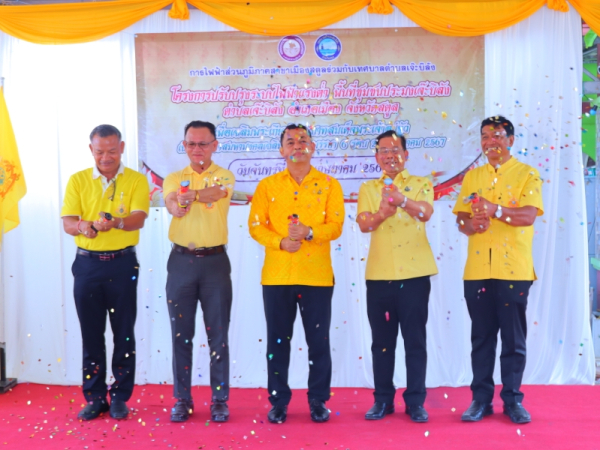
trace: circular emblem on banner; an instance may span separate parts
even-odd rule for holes
[[[184,142],[183,140],[177,145],[176,152],[179,154],[185,154],[186,152],[185,147],[183,143]]]
[[[290,35],[291,36],[286,36],[281,39],[278,46],[279,55],[285,60],[291,62],[298,61],[304,56],[306,48],[304,41],[298,36]]]
[[[336,59],[340,55],[342,50],[342,46],[341,41],[334,35],[330,34],[326,34],[321,36],[316,40],[314,49],[317,56],[321,59],[326,61],[330,61]]]

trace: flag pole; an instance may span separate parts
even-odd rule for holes
[[[0,342],[0,395],[9,391],[17,384],[17,378],[6,378],[6,355],[5,351],[6,345],[4,342]],[[0,339],[4,340],[4,306],[3,297],[4,291],[2,286],[2,292],[0,292],[0,297],[2,301],[0,303],[0,326],[2,330],[0,334]],[[0,89],[4,89],[4,77],[0,77]],[[3,254],[0,249],[0,260]],[[3,229],[0,229],[0,233],[3,233]],[[1,260],[0,262],[0,270],[1,268]]]

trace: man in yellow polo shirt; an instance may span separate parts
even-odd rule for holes
[[[228,401],[229,393],[229,352],[228,333],[232,300],[231,267],[225,246],[228,241],[227,217],[235,180],[232,173],[212,162],[212,155],[218,149],[215,127],[211,122],[194,121],[186,125],[184,132],[184,144],[190,163],[187,167],[166,177],[163,186],[163,193],[167,210],[173,217],[169,230],[169,239],[173,244],[167,267],[168,273],[166,291],[172,334],[173,350],[174,396],[177,400],[171,412],[171,422],[185,422],[194,409],[191,389],[192,355],[197,306],[199,301],[202,308],[211,357],[210,382],[212,393],[211,417],[214,422],[226,422],[229,417]]]
[[[283,423],[287,417],[287,407],[292,395],[288,382],[291,339],[298,305],[302,317],[308,348],[309,367],[308,398],[312,421],[325,422],[330,418],[325,403],[330,397],[332,366],[329,342],[329,333],[334,280],[330,254],[330,242],[341,235],[344,218],[344,201],[340,182],[311,166],[311,159],[315,149],[309,130],[303,126],[293,124],[287,126],[280,135],[281,154],[285,159],[287,168],[260,181],[253,196],[249,222],[250,235],[265,247],[266,253],[262,274],[263,296],[267,328],[267,356],[269,400],[273,406],[268,415],[270,423]]]
[[[136,295],[139,268],[134,247],[139,241],[139,231],[143,226],[149,210],[149,186],[145,176],[122,165],[121,157],[125,147],[119,130],[112,125],[100,125],[91,132],[89,146],[96,165],[71,176],[67,186],[61,214],[65,232],[75,237],[78,252],[73,266],[75,303],[81,327],[83,350],[83,393],[88,403],[78,415],[81,420],[91,420],[110,409],[110,416],[116,419],[125,419],[128,414],[127,402],[133,393],[136,361],[134,328],[137,308]],[[107,367],[105,341],[104,337],[107,311],[114,337],[114,348],[112,360],[112,372],[115,380],[110,388],[105,383]],[[111,400],[110,407],[105,399],[109,389]]]
[[[498,330],[503,342],[500,356],[502,387],[500,395],[504,403],[503,411],[515,424],[530,423],[531,417],[522,404],[523,394],[520,390],[526,359],[526,309],[529,290],[536,277],[532,257],[533,224],[536,217],[543,214],[542,193],[542,181],[537,170],[517,160],[509,153],[515,139],[513,124],[501,115],[485,119],[481,126],[481,149],[487,157],[487,164],[467,172],[454,209],[460,231],[469,237],[468,255],[464,273],[464,293],[472,323],[471,335],[473,380],[471,386],[474,400],[462,417],[463,421],[480,421],[483,417],[493,413],[492,401],[494,393],[494,370]]]
[[[414,422],[428,422],[428,415],[423,405],[426,397],[425,381],[427,360],[426,341],[426,328],[430,287],[430,276],[437,274],[437,267],[426,235],[425,224],[433,214],[433,187],[427,178],[410,175],[404,167],[408,156],[405,137],[390,130],[378,136],[375,157],[383,173],[380,178],[363,183],[358,191],[357,222],[363,233],[371,233],[370,248],[366,267],[367,311],[372,333],[372,345],[374,380],[375,385],[374,404],[364,417],[368,420],[378,420],[395,411],[394,405],[395,389],[393,382],[395,355],[399,325],[404,339],[407,387],[403,394],[406,412]]]

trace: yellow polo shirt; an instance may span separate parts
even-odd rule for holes
[[[249,219],[249,228],[251,236],[266,248],[266,253],[261,282],[264,285],[289,285],[334,286],[334,279],[330,251],[330,241],[337,239],[341,235],[344,218],[344,202],[342,188],[337,180],[312,167],[300,186],[293,178],[287,169],[263,179],[259,183],[254,194]],[[313,241],[302,240],[301,249],[293,254],[280,249],[280,241],[288,235],[289,215],[298,214],[300,222],[313,228]]]
[[[101,176],[94,176],[95,171],[92,167],[71,176],[67,185],[60,217],[71,216],[77,216],[86,221],[94,221],[99,219],[98,212],[110,212],[115,218],[128,216],[134,211],[141,211],[148,214],[149,210],[149,185],[145,176],[140,173],[125,167],[115,178],[116,183],[108,182],[105,190]],[[75,237],[75,243],[80,248],[91,251],[114,251],[139,244],[139,230],[129,231],[114,228],[106,232],[99,232],[96,238],[90,239],[80,234]]]
[[[468,254],[463,280],[495,279],[510,280],[537,280],[533,265],[532,245],[534,226],[515,227],[492,217],[490,227],[485,233],[469,235]],[[537,170],[530,166],[518,161],[514,156],[496,170],[489,163],[468,172],[464,178],[460,194],[453,209],[453,213],[464,212],[471,213],[471,204],[463,202],[465,198],[475,192],[489,201],[502,206],[504,216],[510,217],[510,208],[514,207],[533,206],[538,208],[538,216],[543,215],[542,190],[542,181]]]
[[[179,191],[181,181],[190,181],[189,190],[199,190],[219,184],[227,188],[228,196],[213,203],[205,203],[195,202],[190,205],[191,210],[182,218],[173,217],[169,229],[169,237],[170,241],[181,246],[192,248],[199,248],[212,247],[227,244],[228,238],[227,217],[235,181],[233,173],[213,163],[201,174],[195,172],[191,166],[187,166],[183,170],[169,174],[163,182],[163,195],[165,199],[170,193]]]
[[[437,274],[437,266],[427,238],[425,223],[416,220],[400,207],[395,215],[388,218],[375,230],[371,232],[371,238],[365,276],[367,280],[401,280]],[[430,181],[423,177],[413,176],[405,169],[394,178],[393,183],[407,198],[416,201],[424,201],[432,205],[434,196],[433,187]],[[384,174],[381,178],[364,182],[359,189],[357,212],[357,218],[364,212],[374,213],[378,211],[382,196],[381,193],[386,176]]]

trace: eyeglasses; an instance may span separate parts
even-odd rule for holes
[[[390,148],[380,147],[377,152],[378,153],[384,156],[391,155],[391,154],[395,155],[399,154],[402,149],[400,147],[396,147]]]
[[[110,201],[113,201],[115,196],[116,190],[116,175],[114,179],[113,179],[111,184],[112,188],[112,194],[108,197]]]
[[[211,144],[217,140],[215,139],[211,140],[213,141],[207,142],[198,142],[184,141],[186,146],[187,147],[193,150],[197,147],[201,149],[205,149]]]

